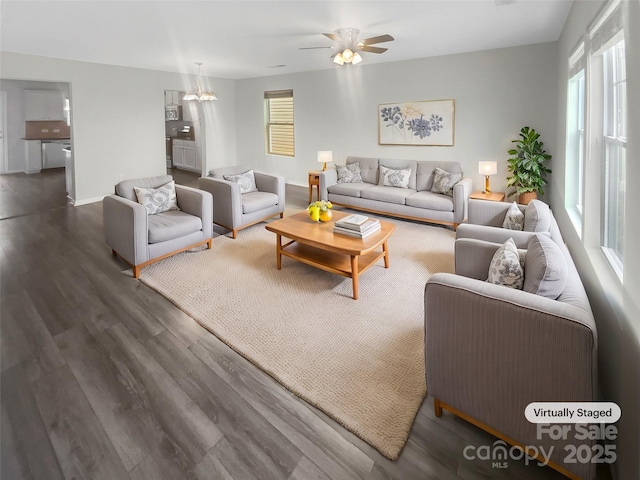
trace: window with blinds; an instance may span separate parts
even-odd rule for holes
[[[294,116],[293,93],[292,89],[284,91],[268,91],[264,93],[265,113],[266,151],[269,154],[294,157],[295,153],[294,128]]]

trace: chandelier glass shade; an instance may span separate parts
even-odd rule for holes
[[[198,65],[198,79],[196,87],[187,93],[183,98],[183,100],[188,101],[196,101],[200,102],[217,100],[217,96],[212,92],[203,90],[200,84],[199,80],[201,76],[200,73],[202,63],[197,61],[196,65]]]

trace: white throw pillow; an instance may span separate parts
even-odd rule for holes
[[[506,229],[522,231],[524,226],[525,216],[523,212],[519,209],[517,203],[514,201],[507,211],[502,227]]]
[[[461,173],[454,173],[446,171],[436,167],[434,171],[434,180],[431,188],[431,192],[444,194],[449,196],[453,196],[453,186],[462,180],[463,174]]]
[[[510,238],[497,250],[492,259],[489,270],[487,282],[521,290],[524,283],[524,272],[520,262],[518,250],[512,238]]]
[[[380,177],[379,181],[379,185],[408,189],[411,173],[411,169],[394,169],[381,166],[379,168]]]
[[[177,204],[177,200],[174,181],[171,181],[157,188],[146,188],[134,187],[134,191],[136,195],[138,202],[146,208],[148,215],[152,215],[171,210],[180,210]]]
[[[241,174],[233,175],[222,175],[225,180],[233,182],[239,184],[241,193],[242,194],[258,191],[256,184],[253,170],[250,170]]]
[[[551,224],[551,213],[548,205],[538,200],[533,200],[525,207],[525,217],[523,230],[531,232],[549,232]]]

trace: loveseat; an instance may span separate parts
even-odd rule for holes
[[[480,238],[461,237],[455,240],[455,274],[439,273],[432,276],[425,286],[425,354],[427,389],[433,400],[437,417],[445,409],[497,436],[500,440],[513,445],[553,448],[550,466],[572,478],[592,479],[595,474],[595,463],[565,463],[568,454],[567,445],[586,445],[591,450],[596,441],[574,439],[575,430],[565,439],[553,439],[548,435],[538,435],[536,426],[524,417],[525,407],[532,402],[589,402],[597,400],[597,331],[591,308],[580,278],[551,212],[547,209],[550,232],[529,232],[524,264],[524,286],[522,290],[487,282],[488,274],[495,252],[515,233],[497,226],[476,230]],[[510,205],[482,201],[473,207],[490,223],[500,223]]]
[[[472,190],[472,179],[462,177],[462,169],[458,162],[402,160],[395,159],[347,157],[345,168],[356,167],[358,175],[348,181],[339,178],[339,172],[335,169],[328,169],[320,174],[319,186],[321,199],[330,201],[334,204],[369,212],[386,214],[409,219],[453,226],[455,228],[467,218],[468,201]],[[459,179],[446,194],[433,191],[436,169],[440,169],[446,173],[456,174]],[[400,178],[399,186],[388,186],[395,180],[394,176]],[[402,178],[402,172],[410,172]],[[339,169],[343,166],[335,166]]]

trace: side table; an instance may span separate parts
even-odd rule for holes
[[[497,202],[503,202],[505,199],[505,192],[498,192],[484,193],[480,191],[472,193],[469,198],[474,199],[485,200]]]
[[[320,178],[320,171],[308,171],[308,178],[309,200],[309,205],[312,200],[313,186],[316,186],[317,190],[317,199],[320,200],[319,184]]]

